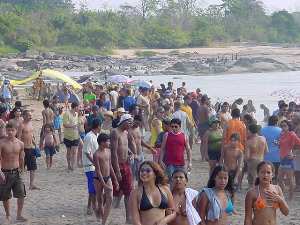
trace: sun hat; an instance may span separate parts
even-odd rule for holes
[[[114,116],[112,111],[106,111],[102,114],[104,114],[104,116],[109,116],[113,118]]]

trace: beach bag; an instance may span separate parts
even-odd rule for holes
[[[35,147],[33,153],[36,158],[42,157],[41,156],[41,152],[39,148],[37,147]]]

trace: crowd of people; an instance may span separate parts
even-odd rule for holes
[[[87,215],[94,215],[106,225],[112,207],[119,207],[123,196],[125,205],[126,223],[137,225],[229,225],[238,210],[235,205],[237,192],[241,192],[244,177],[247,175],[248,186],[245,198],[245,225],[276,224],[276,212],[278,208],[285,216],[290,212],[284,195],[291,201],[295,191],[300,191],[300,106],[293,102],[278,101],[278,109],[271,115],[266,106],[260,106],[264,111],[266,126],[260,125],[255,118],[256,110],[250,99],[244,106],[241,97],[233,102],[219,102],[213,105],[209,96],[198,89],[193,92],[188,91],[184,81],[180,87],[175,89],[172,82],[161,84],[157,90],[154,86],[134,88],[126,85],[97,85],[87,81],[82,91],[82,100],[71,102],[67,94],[62,101],[55,95],[43,100],[42,122],[39,138],[35,137],[31,111],[23,107],[21,101],[16,101],[12,110],[4,104],[0,104],[0,199],[3,203],[7,222],[11,220],[9,199],[13,196],[17,199],[17,221],[26,221],[22,214],[24,199],[26,195],[25,187],[22,177],[25,167],[30,174],[29,190],[39,190],[35,177],[37,166],[36,160],[42,150],[46,156],[46,168],[50,170],[55,164],[55,154],[61,151],[64,144],[66,151],[67,170],[71,173],[76,167],[83,168],[86,177],[88,196]],[[188,187],[189,174],[193,171],[193,163],[200,163],[192,160],[192,153],[200,155],[209,165],[209,179],[206,187],[193,189]],[[191,150],[200,145],[199,151]]]

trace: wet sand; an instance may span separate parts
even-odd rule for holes
[[[101,223],[96,221],[95,216],[85,216],[87,200],[87,192],[85,176],[82,168],[76,168],[74,172],[67,172],[66,167],[65,152],[65,148],[61,145],[61,151],[54,156],[54,164],[52,169],[47,171],[45,164],[45,155],[38,159],[38,167],[36,179],[36,184],[42,189],[39,191],[28,191],[29,178],[29,174],[25,173],[24,178],[27,189],[27,196],[25,200],[24,212],[24,216],[30,220],[26,223],[15,223],[16,210],[16,201],[14,198],[11,202],[12,208],[11,212],[13,220],[11,224],[25,224],[48,225],[60,224],[69,225],[73,224],[80,225],[90,224],[92,225]],[[200,160],[199,146],[193,145],[193,170],[190,176],[189,186],[195,189],[200,190],[206,183],[208,179],[208,164]],[[297,191],[296,196],[290,206],[290,214],[288,217],[278,216],[278,224],[283,224],[296,225],[300,224],[300,220],[299,216],[300,208],[299,204],[300,200],[300,193]],[[34,109],[33,118],[34,128],[38,138],[41,126],[41,116],[42,102],[23,101],[23,105],[30,105],[29,108]],[[237,206],[238,215],[233,216],[233,225],[242,225],[244,217],[244,202],[246,183],[245,178],[242,193],[237,195]],[[113,209],[107,223],[113,225],[121,225],[125,224],[125,213],[123,202],[120,209]],[[0,210],[0,224],[3,224],[4,212],[3,206]]]

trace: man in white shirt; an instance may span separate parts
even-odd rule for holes
[[[97,151],[98,147],[97,138],[99,133],[101,129],[101,121],[98,119],[94,119],[92,122],[92,128],[90,132],[86,135],[84,139],[83,150],[82,158],[84,171],[87,178],[88,193],[89,193],[87,209],[87,215],[91,215],[92,213],[92,208],[95,212],[96,208],[96,192],[94,186],[94,178],[95,168],[93,162],[93,154]]]
[[[118,98],[119,97],[118,90],[118,86],[114,87],[112,91],[110,91],[111,106],[111,110],[114,112],[117,108]]]
[[[172,116],[173,119],[176,118],[181,120],[181,126],[182,130],[186,136],[189,136],[189,132],[188,128],[193,126],[188,118],[187,113],[181,110],[181,105],[182,105],[179,101],[175,101],[177,102],[174,102],[174,112]]]

